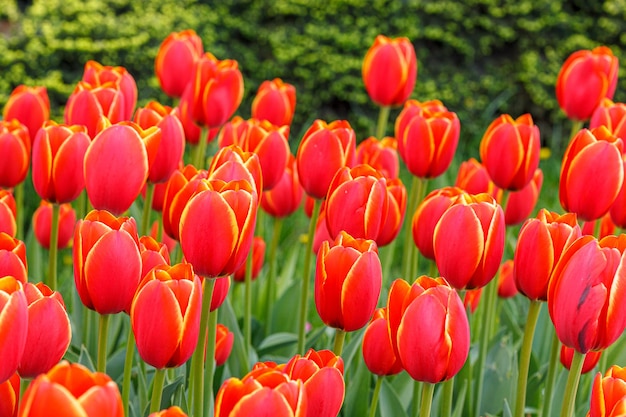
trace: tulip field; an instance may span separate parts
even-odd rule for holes
[[[142,92],[123,62],[87,61],[63,109],[51,109],[46,85],[16,85],[3,109],[0,125],[0,417],[78,416],[83,417],[251,417],[260,416],[335,417],[626,416],[626,211],[626,104],[615,101],[619,68],[618,55],[606,46],[571,51],[555,78],[554,94],[571,127],[564,153],[547,161],[540,130],[530,114],[501,114],[485,127],[475,156],[462,161],[457,151],[464,121],[440,99],[421,100],[414,95],[420,62],[410,38],[378,35],[362,54],[362,87],[380,111],[370,137],[358,137],[349,120],[324,120],[314,115],[303,133],[291,129],[299,93],[287,79],[267,79],[257,89],[248,119],[240,115],[245,79],[235,59],[216,57],[193,29],[166,35],[154,59],[155,80],[171,101],[137,104]],[[25,207],[30,198],[40,205],[31,217]]]

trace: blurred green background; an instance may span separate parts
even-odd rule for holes
[[[314,119],[348,119],[355,129],[359,140],[373,134],[378,108],[368,99],[361,77],[362,59],[378,33],[392,37],[405,36],[413,41],[419,62],[417,83],[412,97],[422,101],[437,98],[460,117],[462,128],[459,157],[478,156],[478,142],[489,123],[502,112],[516,117],[529,111],[541,129],[543,144],[558,153],[565,145],[563,138],[569,135],[569,124],[555,102],[554,85],[561,63],[575,50],[607,44],[619,58],[626,45],[626,0],[599,1],[575,0],[412,0],[396,1],[364,0],[320,1],[296,0],[228,0],[211,2],[181,0],[0,0],[0,108],[17,84],[44,85],[48,88],[54,119],[61,120],[63,107],[76,82],[80,79],[85,61],[92,59],[106,65],[122,65],[138,80],[140,105],[153,98],[167,104],[175,104],[160,91],[154,72],[154,61],[159,44],[170,32],[192,28],[202,37],[205,49],[220,59],[231,58],[238,60],[245,82],[245,98],[237,114],[250,116],[250,104],[258,86],[263,80],[279,77],[297,87],[297,109],[291,136],[296,142]],[[623,101],[626,84],[623,68],[614,100]],[[394,119],[400,111],[396,108],[390,115]],[[386,133],[393,134],[391,122]]]

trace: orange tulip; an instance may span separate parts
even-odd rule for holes
[[[271,190],[265,191],[263,193],[260,205],[263,210],[274,217],[285,217],[295,212],[300,206],[303,194],[303,190],[299,181],[295,157],[289,153],[288,161],[284,171],[279,181]]]
[[[160,411],[158,412],[152,413],[147,417],[188,417],[186,413],[184,413],[182,409],[177,406],[172,406],[165,410]]]
[[[21,283],[11,276],[5,276],[0,279],[0,356],[2,359],[0,362],[0,383],[9,379],[17,370],[21,360],[22,360],[28,332],[28,313],[27,300]]]
[[[14,373],[12,377],[0,384],[0,417],[16,417],[19,405],[20,387],[20,379],[18,374]]]
[[[492,181],[484,165],[474,158],[471,158],[466,161],[462,162],[459,168],[455,182],[455,186],[471,194],[476,194],[487,193],[497,198],[501,191]]]
[[[526,220],[534,209],[539,197],[543,183],[543,173],[541,169],[537,168],[530,182],[522,189],[518,191],[514,191],[510,192],[504,209],[505,219],[506,226],[518,224]],[[497,200],[500,201],[502,193],[498,193],[500,198]]]
[[[245,151],[240,147],[236,145],[229,145],[219,150],[212,159],[209,169],[209,179],[213,180],[218,179],[227,182],[238,180],[243,180],[249,182],[256,190],[257,196],[261,197],[264,185],[262,170],[259,157],[253,152],[249,151]]]
[[[33,225],[35,236],[39,244],[46,249],[50,249],[50,241],[52,218],[52,204],[42,201],[33,215]],[[57,248],[60,249],[67,247],[72,239],[76,222],[76,213],[70,204],[61,204],[59,211],[59,216],[58,235]]]
[[[26,255],[26,248],[24,242],[19,240],[4,232],[0,232],[0,277],[7,276],[12,276],[23,284],[27,282],[28,276],[28,265]]]
[[[190,198],[195,195],[201,180],[208,178],[208,171],[196,169],[193,165],[188,165],[175,171],[168,180],[163,205],[163,231],[170,237],[178,241],[180,240],[179,235],[179,229],[180,219],[182,212]]]
[[[621,138],[626,138],[626,103],[614,103],[612,100],[605,98],[594,112],[589,123],[589,128],[592,129],[601,126],[605,126],[613,136]]]
[[[46,87],[42,86],[31,87],[23,85],[18,85],[11,93],[3,111],[3,118],[8,121],[15,118],[27,128],[30,138],[34,138],[37,132],[44,122],[50,118],[50,105]]]
[[[216,366],[220,366],[224,364],[227,360],[231,353],[234,341],[234,335],[224,324],[218,323],[216,331],[216,337],[215,358]]]
[[[9,121],[0,119],[0,155],[3,155],[0,159],[0,188],[12,188],[23,182],[28,172],[30,162],[31,148],[31,141],[27,127],[23,125],[16,118]]]
[[[626,367],[624,368],[614,365],[603,375],[599,372],[594,379],[591,396],[590,409],[587,417],[618,417],[626,414]]]
[[[262,120],[266,120],[277,126],[281,126],[290,125],[294,115],[296,104],[296,90],[294,86],[288,83],[283,82],[280,78],[274,78],[276,79],[263,81],[259,87],[253,100],[251,114],[254,119]]]
[[[612,218],[609,212],[601,218],[593,221],[587,222],[583,222],[581,229],[583,235],[591,235],[595,237],[600,239],[607,236],[616,234],[616,224],[612,220]],[[598,228],[598,222],[600,222],[599,229]]]
[[[514,266],[514,261],[509,259],[502,263],[499,270],[498,275],[498,296],[501,298],[510,298],[515,296],[518,292],[514,278],[513,274]]]
[[[407,197],[407,193],[406,188],[399,178],[387,180],[388,206],[387,215],[384,221],[377,239],[377,243],[379,247],[385,246],[393,241],[399,233],[403,223],[406,211]]]
[[[201,38],[197,35],[195,31],[190,29],[179,32],[172,32],[162,42],[157,53],[155,64],[155,72],[163,91],[170,97],[181,97],[186,86],[192,78],[194,66],[196,62],[203,54],[203,47]]]
[[[17,210],[15,200],[11,191],[4,189],[0,189],[0,232],[3,232],[11,236],[15,236],[16,232],[16,220]]]
[[[252,251],[252,272],[251,277],[254,281],[258,276],[263,266],[265,254],[266,244],[262,237],[257,236],[253,238]],[[246,273],[247,265],[246,261],[241,267],[237,269],[233,275],[234,280],[237,282],[244,282]]]
[[[610,221],[614,227],[616,225],[622,228],[626,227],[626,179],[622,184],[622,185],[609,211]],[[623,167],[626,176],[626,155],[622,155]]]
[[[167,246],[163,243],[157,242],[152,236],[141,236],[139,239],[139,246],[142,263],[141,279],[142,281],[151,269],[157,266],[166,265],[170,265],[170,255]]]
[[[82,80],[92,85],[106,85],[111,83],[122,93],[123,97],[121,120],[130,120],[134,111],[136,105],[138,93],[136,83],[133,77],[124,67],[118,66],[104,66],[95,61],[91,60],[86,62],[84,69]]]
[[[598,363],[603,352],[604,351],[589,351],[585,356],[581,370],[581,374],[587,373],[591,371]],[[561,345],[560,354],[560,362],[566,369],[570,370],[572,361],[574,354],[574,349]]]
[[[362,344],[362,352],[364,361],[369,371],[376,375],[395,375],[403,370],[401,362],[394,352],[393,346],[389,334],[386,308],[378,308],[374,314],[364,333]]]
[[[211,303],[209,309],[210,312],[217,310],[221,306],[225,300],[230,288],[231,282],[231,276],[223,276],[215,279],[215,284],[212,298]]]
[[[372,136],[359,143],[356,149],[356,164],[367,164],[371,166],[382,173],[384,177],[389,180],[398,178],[399,172],[399,159],[397,149],[397,142],[395,138],[391,137],[386,137],[380,140]]]

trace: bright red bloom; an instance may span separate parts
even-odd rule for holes
[[[227,360],[231,353],[234,341],[234,335],[224,324],[218,323],[216,331],[216,337],[215,358],[216,366],[220,366],[224,364]]]
[[[0,417],[16,417],[19,405],[20,387],[20,376],[15,372],[12,377],[0,384]]]
[[[39,244],[46,249],[50,248],[51,231],[52,221],[52,204],[42,201],[33,215],[33,225],[35,236]],[[60,205],[59,210],[59,216],[57,248],[61,249],[68,246],[73,236],[76,223],[76,213],[70,203]]]
[[[12,276],[23,284],[27,282],[28,274],[28,265],[26,255],[26,248],[24,242],[19,240],[4,232],[0,232],[0,277],[8,276]]]
[[[283,82],[280,78],[274,78],[276,79],[263,81],[259,87],[253,100],[251,114],[254,119],[262,120],[266,120],[277,126],[287,126],[291,124],[295,112],[296,102],[296,90],[294,86],[288,83]]]
[[[166,245],[157,241],[152,236],[141,236],[139,239],[139,246],[142,264],[141,280],[143,280],[150,270],[157,266],[170,265],[170,258],[169,251]]]
[[[622,185],[609,211],[609,216],[612,223],[622,228],[626,227],[626,179],[622,184]],[[626,155],[622,155],[623,165],[624,171],[626,176]],[[622,137],[626,137],[626,136],[619,136]]]
[[[618,59],[607,46],[602,46],[589,50],[580,50],[573,53],[569,56],[562,66],[557,77],[556,88],[556,95],[559,105],[568,118],[583,121],[588,120],[604,98],[612,99],[616,88],[619,68]]]
[[[218,179],[227,182],[239,180],[243,180],[249,182],[256,190],[257,196],[261,196],[264,185],[262,170],[259,158],[254,152],[249,151],[245,151],[240,147],[236,145],[229,145],[219,150],[214,156],[208,169],[209,175],[209,179]]]
[[[614,365],[603,375],[599,372],[594,379],[591,396],[590,410],[587,417],[617,417],[626,415],[626,367],[621,367]]]
[[[598,363],[603,352],[604,351],[589,351],[585,356],[580,374],[584,374],[590,372]],[[568,370],[570,370],[571,364],[574,354],[575,350],[564,345],[561,345],[560,354],[560,361],[563,366]]]
[[[573,137],[564,154],[560,176],[559,197],[562,207],[567,211],[576,213],[579,218],[585,221],[595,220],[601,217],[609,211],[622,186],[624,177],[624,165],[622,158],[624,147],[622,139],[615,137],[603,126],[592,130],[583,129]]]
[[[466,309],[469,309],[469,312],[474,314],[479,305],[483,290],[483,287],[475,289],[471,290],[466,290],[463,300],[464,305]]]
[[[301,141],[296,155],[299,178],[305,192],[310,196],[317,199],[325,198],[332,180],[339,169],[345,166],[352,167],[355,161],[356,145],[356,139],[355,132],[347,121],[334,121],[328,124],[324,121],[317,119],[305,133]]]
[[[82,80],[92,85],[107,85],[111,82],[122,93],[123,99],[121,120],[131,120],[137,101],[138,93],[136,83],[133,77],[124,67],[118,66],[104,66],[95,61],[91,60],[85,64]]]
[[[373,44],[366,53],[362,67],[362,76],[367,93],[374,102],[381,106],[399,106],[407,100],[412,92],[416,81],[418,64],[413,45],[408,38],[389,38],[383,35],[378,35],[375,39]]]
[[[37,132],[44,122],[50,118],[50,105],[46,87],[42,86],[31,87],[23,85],[18,85],[11,93],[5,105],[3,112],[3,119],[8,121],[12,119],[16,119],[26,127],[29,133],[30,138],[34,138]]]
[[[231,283],[231,279],[230,275],[226,276],[215,278],[214,288],[211,303],[209,309],[210,312],[214,311],[220,307],[225,300],[228,294],[230,287]],[[204,282],[203,280],[203,285],[205,285]]]
[[[172,32],[164,39],[159,48],[155,62],[155,72],[163,91],[170,97],[181,97],[187,85],[192,78],[194,67],[196,62],[203,54],[203,47],[201,38],[191,28],[180,32]]]
[[[12,276],[5,276],[0,279],[0,356],[2,359],[0,362],[0,383],[9,379],[17,370],[22,359],[28,332],[28,313],[26,296],[21,283]]]
[[[505,222],[507,226],[519,224],[528,218],[534,209],[538,200],[539,195],[541,191],[543,183],[543,172],[539,167],[535,172],[530,182],[522,189],[518,191],[510,191],[504,210],[505,216]]]
[[[0,188],[12,188],[24,181],[28,172],[30,162],[31,148],[31,141],[27,127],[23,125],[16,118],[9,121],[0,119],[0,155],[3,155],[0,159]]]
[[[474,158],[470,158],[470,159],[461,163],[456,177],[455,186],[460,188],[470,194],[475,194],[488,193],[497,199],[500,190],[492,181],[484,165]]]
[[[565,250],[554,270],[548,289],[548,309],[558,337],[563,344],[582,353],[605,349],[621,336],[626,327],[626,257],[624,253],[626,246],[626,235],[608,236],[598,241],[593,236],[585,235],[574,242]]]
[[[75,229],[73,249],[74,269],[74,278],[77,290],[82,302],[86,307],[96,311],[101,314],[113,314],[123,311],[130,312],[131,303],[141,278],[141,270],[142,266],[136,222],[133,218],[122,217],[118,218],[108,212],[94,210],[87,214],[84,220],[79,221]]]
[[[406,187],[399,178],[387,180],[388,206],[387,214],[382,226],[378,237],[376,241],[379,247],[385,246],[393,241],[399,233],[403,223],[406,211],[407,195]]]
[[[622,103],[614,103],[611,99],[605,98],[594,112],[589,123],[589,128],[592,129],[601,126],[605,126],[613,136],[621,138],[626,138],[626,104]]]
[[[370,321],[379,299],[382,282],[382,270],[376,244],[373,240],[357,239],[342,231],[331,245],[327,240],[323,242],[318,254],[315,278],[315,302],[318,313],[325,324],[348,332],[360,329]]]
[[[614,235],[617,226],[612,220],[612,218],[609,212],[601,218],[596,220],[587,222],[583,222],[581,229],[583,235],[591,235],[595,237],[600,239],[609,235]],[[599,230],[597,230],[597,222],[600,222]],[[595,236],[597,232],[600,236]]]
[[[158,412],[152,413],[147,417],[187,417],[189,416],[185,413],[184,413],[182,409],[177,406],[172,406],[167,409]]]
[[[196,194],[201,180],[208,178],[208,171],[204,170],[198,170],[192,165],[188,165],[175,171],[170,177],[168,181],[163,204],[163,228],[165,233],[172,238],[178,241],[180,240],[179,234],[180,218],[185,207],[190,198]]]
[[[38,417],[49,416],[51,410],[63,410],[63,415],[70,417],[124,417],[122,401],[117,385],[107,374],[92,371],[80,364],[62,361],[45,374],[39,375],[28,387],[20,404],[19,417]]]
[[[363,359],[369,371],[376,375],[382,376],[385,375],[395,375],[403,370],[401,362],[394,352],[393,346],[391,341],[388,326],[386,308],[377,308],[374,314],[364,333],[362,344]]]
[[[16,221],[17,209],[15,200],[11,191],[4,189],[0,189],[0,232],[4,232],[11,236],[15,236],[16,232]]]
[[[515,281],[513,276],[514,264],[513,260],[507,260],[501,264],[498,274],[498,296],[501,298],[510,298],[515,296],[518,292]]]
[[[282,175],[279,181],[271,190],[265,191],[263,193],[260,205],[263,210],[274,217],[287,217],[296,211],[300,206],[303,194],[303,190],[299,180],[295,157],[291,154],[289,154],[288,162]]]
[[[253,260],[252,261],[252,273],[251,277],[254,281],[258,276],[263,266],[264,262],[265,252],[266,246],[265,242],[261,236],[257,236],[253,238],[252,251]],[[244,262],[241,267],[237,269],[233,275],[234,280],[237,282],[244,282],[246,273],[247,266],[247,262]]]
[[[397,150],[398,145],[396,139],[392,137],[385,137],[379,140],[372,136],[359,143],[356,149],[356,164],[367,164],[371,166],[382,173],[384,177],[389,180],[398,178],[399,172],[399,158]]]

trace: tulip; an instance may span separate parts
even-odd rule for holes
[[[139,246],[142,264],[141,280],[143,280],[150,270],[157,266],[170,265],[170,257],[168,249],[166,245],[157,241],[152,236],[141,236],[139,239]]]
[[[296,157],[299,177],[301,183],[306,193],[317,200],[325,197],[335,174],[339,169],[345,166],[350,167],[354,165],[356,149],[356,135],[347,121],[334,121],[329,124],[321,120],[316,120],[305,133],[300,143]]]
[[[251,279],[254,280],[257,278],[263,266],[264,259],[266,246],[265,242],[262,237],[258,236],[253,238],[252,251],[252,268]],[[244,282],[246,273],[246,262],[241,267],[236,270],[233,277],[236,282]]]
[[[441,274],[455,289],[471,289],[485,286],[495,275],[500,265],[504,249],[505,228],[504,215],[502,209],[491,196],[484,194],[475,195],[461,194],[443,214],[437,224],[434,231],[433,244],[436,264]]]
[[[466,290],[464,295],[463,302],[465,307],[470,313],[474,314],[479,305],[480,301],[482,295],[483,287],[471,290]]]
[[[587,373],[591,371],[598,363],[602,354],[602,351],[589,351],[585,356],[581,372],[581,374]],[[561,345],[560,354],[560,362],[566,369],[570,370],[571,365],[574,353],[574,349]]]
[[[323,322],[327,325],[347,332],[358,330],[367,324],[373,315],[380,293],[382,282],[382,269],[379,258],[376,244],[372,240],[356,239],[342,231],[331,245],[328,241],[323,242],[318,254],[315,278],[315,302],[318,313]]]
[[[382,173],[384,177],[389,180],[398,178],[399,172],[399,159],[397,150],[398,144],[394,137],[386,137],[379,141],[379,140],[372,136],[361,142],[356,148],[356,164],[367,164],[371,166]]]
[[[277,126],[281,126],[290,125],[294,115],[296,104],[296,90],[294,86],[288,83],[283,82],[280,78],[274,78],[276,79],[263,81],[260,85],[253,100],[251,114],[254,119],[262,120],[266,120]]]
[[[141,269],[142,265],[135,219],[123,217],[117,218],[108,212],[94,210],[87,214],[84,220],[79,221],[75,229],[73,250],[74,270],[74,278],[77,290],[81,300],[86,307],[96,311],[101,314],[114,314],[123,311],[130,311],[131,303],[141,277]]]
[[[599,372],[594,379],[591,396],[590,407],[588,417],[616,417],[626,415],[626,368],[614,365],[603,375]]]
[[[165,410],[160,411],[158,412],[152,413],[147,417],[188,417],[186,413],[184,413],[182,409],[180,407],[176,406],[172,406]]]
[[[26,248],[24,242],[17,239],[3,232],[0,232],[0,277],[8,276],[12,276],[23,284],[27,282],[28,276],[28,265],[26,255]]]
[[[123,417],[124,413],[120,394],[116,384],[108,375],[100,372],[92,372],[84,366],[80,364],[62,361],[46,373],[38,376],[28,387],[20,404],[18,417],[30,417],[49,416],[52,410],[62,410],[64,416],[111,417]]]
[[[212,312],[218,309],[222,305],[225,300],[230,288],[231,282],[230,276],[225,276],[214,279],[215,283],[212,297],[210,306],[209,307],[209,311]]]
[[[170,97],[181,97],[186,86],[192,78],[194,66],[196,62],[203,54],[203,47],[201,38],[197,35],[195,31],[189,29],[178,32],[172,32],[165,38],[159,47],[155,62],[155,72],[160,84],[162,90]]]
[[[522,189],[518,191],[514,191],[510,192],[504,209],[505,217],[505,222],[507,226],[511,225],[515,225],[522,222],[528,218],[535,207],[543,184],[543,172],[538,168],[535,172],[531,181]]]
[[[104,66],[95,61],[91,60],[85,64],[82,80],[92,85],[105,85],[110,83],[114,84],[116,88],[120,90],[123,96],[122,116],[122,120],[130,120],[136,105],[138,93],[136,83],[132,76],[124,67],[118,66]]]
[[[608,236],[598,241],[593,236],[585,235],[578,239],[565,250],[554,270],[548,289],[548,309],[558,337],[563,344],[583,354],[592,351],[605,349],[621,336],[626,326],[626,275],[624,250],[626,249],[626,235]]]
[[[330,243],[334,240],[331,236],[326,223],[325,205],[326,201],[324,199],[321,204],[318,220],[316,223],[313,242],[312,249],[312,254],[317,254],[319,251],[323,242],[327,241]]]
[[[11,236],[15,236],[17,229],[16,221],[17,211],[15,200],[11,191],[3,189],[0,189],[0,231]]]
[[[380,106],[398,106],[405,102],[412,93],[416,81],[418,64],[413,45],[407,37],[391,39],[383,35],[378,35],[373,44],[366,53],[362,67],[362,76],[367,93],[374,102]]]
[[[71,337],[71,331],[70,322],[61,293],[52,290],[42,283],[35,284],[27,283],[23,286],[28,304],[28,332],[23,356],[17,371],[22,378],[33,378],[42,373],[46,373],[61,360],[70,345]]]
[[[624,181],[609,211],[610,222],[614,226],[616,225],[622,228],[626,227],[626,181]],[[626,171],[626,156],[622,154],[623,165],[625,173]],[[626,137],[626,136],[619,136],[622,137]]]
[[[5,105],[3,112],[3,119],[8,121],[16,119],[27,128],[30,138],[34,138],[37,132],[44,122],[48,120],[50,116],[50,105],[46,87],[42,86],[31,87],[23,85],[18,85],[11,93]]]
[[[513,260],[507,260],[501,264],[498,274],[498,288],[497,293],[500,298],[510,298],[515,296],[518,292],[515,281],[513,276],[514,262]]]
[[[138,353],[144,361],[158,369],[176,367],[180,366],[190,358],[197,344],[200,321],[200,313],[202,301],[202,291],[200,279],[194,275],[190,264],[178,264],[171,267],[164,265],[153,268],[142,281],[138,288],[130,309],[131,323],[136,340]]]
[[[626,104],[622,103],[614,103],[612,100],[605,98],[593,113],[589,123],[589,128],[592,129],[601,126],[605,126],[614,137],[625,138],[626,136]]]
[[[274,187],[270,190],[263,192],[262,198],[260,204],[261,208],[267,213],[274,217],[280,218],[289,216],[299,208],[302,200],[303,190],[299,181],[295,157],[289,153],[288,161],[284,171],[280,179]]]
[[[466,161],[462,162],[458,171],[454,186],[462,189],[470,194],[474,194],[487,193],[497,198],[500,191],[492,181],[484,165],[474,158],[471,158]]]
[[[387,182],[388,206],[387,215],[381,228],[377,241],[378,246],[384,246],[392,242],[399,233],[403,223],[406,210],[407,200],[407,192],[405,187],[399,178],[388,180]]]
[[[234,334],[224,325],[218,322],[216,333],[216,339],[215,358],[216,366],[222,366],[227,360],[231,353],[234,341]]]
[[[618,75],[618,59],[608,47],[602,46],[589,50],[580,50],[573,53],[569,56],[562,66],[557,77],[556,88],[557,102],[568,118],[581,121],[588,120],[604,98],[612,99],[616,88]]]
[[[64,113],[64,120],[66,125],[83,125],[87,127],[88,135],[94,139],[101,129],[102,119],[104,118],[114,124],[125,120],[124,115],[124,99],[123,94],[118,85],[112,82],[107,83],[103,85],[92,85],[84,81],[79,81],[71,95],[69,96]]]
[[[601,218],[593,221],[587,222],[583,222],[581,229],[583,235],[591,235],[599,239],[610,235],[614,235],[617,226],[613,221],[610,212]]]
[[[14,373],[12,377],[0,384],[0,417],[16,417],[19,405],[20,387],[20,379],[18,374]]]
[[[560,176],[559,197],[562,207],[567,211],[576,213],[581,220],[588,221],[598,219],[609,211],[622,186],[624,175],[624,168],[622,159],[623,145],[622,139],[612,136],[606,128],[600,127],[592,130],[583,129],[573,137],[564,154]]]
[[[9,120],[0,120],[0,154],[2,157],[0,160],[0,188],[12,188],[23,182],[28,172],[30,162],[31,146],[31,142],[27,127],[23,125],[16,119]]]
[[[2,359],[0,362],[0,383],[9,379],[17,370],[22,358],[27,339],[28,329],[28,313],[27,300],[21,283],[12,276],[5,276],[0,279],[0,356]]]
[[[42,201],[33,215],[33,225],[35,236],[39,244],[46,249],[50,249],[50,241],[52,221],[52,204]],[[67,247],[72,239],[76,222],[76,213],[70,204],[61,204],[59,210],[59,222],[57,248],[62,249]]]
[[[204,170],[199,171],[192,165],[186,165],[184,168],[180,168],[171,175],[168,181],[163,204],[163,213],[162,217],[163,225],[163,229],[168,236],[176,240],[180,240],[179,233],[180,218],[183,210],[191,197],[196,194],[197,189],[202,179],[208,178],[208,171]]]
[[[385,308],[378,308],[375,312],[363,335],[362,348],[363,359],[369,371],[376,375],[382,376],[385,375],[395,375],[403,370],[401,362],[394,352],[388,328],[387,313]]]
[[[243,180],[249,182],[256,190],[257,196],[261,196],[263,188],[263,175],[259,157],[253,152],[245,151],[240,147],[236,145],[229,145],[219,150],[213,158],[209,170],[209,179],[218,179],[227,182],[238,180]]]

